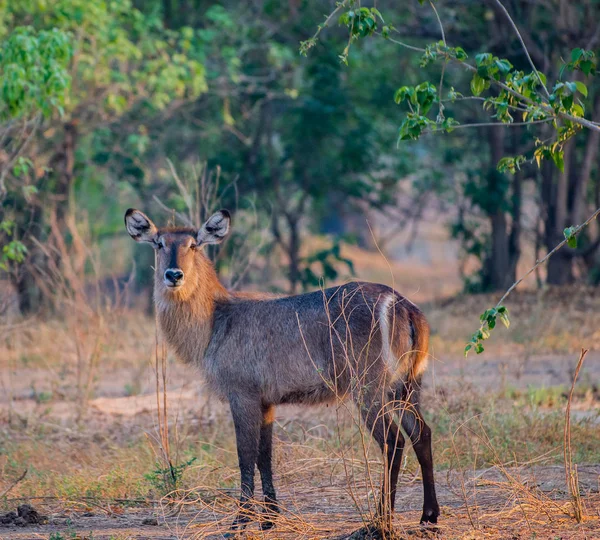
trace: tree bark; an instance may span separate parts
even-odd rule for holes
[[[575,167],[575,175],[574,184],[572,192],[573,200],[571,216],[571,223],[574,225],[579,224],[585,220],[584,214],[587,191],[590,180],[593,167],[597,160],[599,145],[600,147],[600,132],[594,131],[589,131],[583,159],[581,167]],[[596,98],[593,109],[596,113],[592,120],[600,123],[600,95]],[[577,169],[581,170],[577,175]]]
[[[488,176],[488,192],[494,195],[495,199],[488,209],[491,228],[491,251],[484,270],[483,283],[484,289],[491,290],[502,290],[508,286],[511,278],[510,273],[509,239],[507,232],[507,219],[505,211],[504,189],[501,184],[504,180],[503,175],[496,168],[498,162],[504,154],[504,134],[501,127],[492,127],[489,131],[490,165]]]
[[[288,223],[290,232],[288,256],[289,254],[289,270],[290,294],[296,294],[300,281],[300,240],[298,226],[298,220],[288,218]]]
[[[15,282],[19,297],[19,305],[22,314],[30,313],[50,304],[49,299],[43,295],[36,282],[36,277],[45,276],[46,272],[47,262],[31,239],[32,235],[41,240],[48,241],[45,237],[47,233],[47,226],[44,220],[45,211],[49,205],[55,210],[58,226],[62,234],[66,233],[65,218],[70,210],[69,206],[71,199],[73,187],[75,163],[75,152],[78,134],[76,120],[63,124],[64,136],[60,148],[50,161],[50,175],[44,178],[39,182],[54,182],[51,188],[40,188],[40,192],[44,193],[46,200],[35,201],[32,206],[28,204],[23,207],[23,214],[28,213],[28,221],[24,221],[19,224],[19,236],[28,249],[28,260],[20,266]],[[55,252],[56,264],[60,266],[59,255]]]
[[[570,141],[565,147],[564,156],[564,172],[559,172],[556,177],[556,183],[551,182],[554,176],[554,163],[546,163],[543,169],[545,189],[543,190],[547,200],[548,215],[546,221],[546,247],[549,252],[564,239],[563,229],[567,226],[569,174],[574,152],[574,142]],[[566,246],[548,260],[547,283],[553,285],[564,285],[574,282],[572,255]]]

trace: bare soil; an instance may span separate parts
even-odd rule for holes
[[[587,510],[587,520],[579,525],[569,516],[570,504],[565,490],[564,469],[559,466],[512,468],[503,472],[496,469],[441,473],[437,474],[438,490],[442,508],[437,538],[554,538],[585,539],[600,538],[600,496],[599,492],[600,466],[579,466],[579,479]],[[38,500],[38,507],[48,514],[48,524],[18,526],[11,524],[0,524],[0,539],[24,539],[47,538],[53,533],[60,533],[66,538],[87,538],[97,540],[145,538],[159,539],[186,538],[220,538],[227,530],[236,505],[228,504],[225,509],[218,502],[169,506],[166,502],[152,507],[125,508],[116,506],[78,512],[61,508],[58,503],[47,504]],[[311,487],[304,496],[302,487],[289,484],[280,486],[281,503],[285,509],[280,526],[269,532],[259,531],[255,523],[246,529],[247,538],[346,538],[365,525],[342,487],[326,484]],[[420,481],[415,478],[401,478],[394,526],[402,539],[432,535],[417,527],[422,497]]]
[[[578,469],[585,519],[580,525],[574,519],[563,466],[530,464],[522,467],[507,466],[463,471],[449,470],[436,472],[438,494],[442,510],[437,537],[464,539],[528,539],[533,538],[600,539],[600,464],[579,465]],[[212,493],[191,493],[174,504],[165,499],[143,502],[88,499],[82,496],[78,501],[35,498],[6,500],[7,512],[17,512],[3,523],[0,516],[0,539],[80,539],[101,540],[196,538],[222,538],[234,516],[237,490],[214,489]],[[338,475],[329,474],[333,463],[317,463],[311,476],[295,474],[295,463],[286,460],[286,453],[279,452],[276,483],[284,510],[277,528],[263,533],[254,522],[247,528],[246,538],[295,539],[348,538],[367,524],[373,494],[365,484],[360,497]],[[570,384],[577,357],[571,354],[535,354],[507,353],[506,355],[435,358],[425,381],[426,395],[436,396],[461,387],[467,396],[469,386],[494,392],[504,388],[526,389]],[[114,431],[143,432],[152,424],[156,409],[155,378],[147,364],[143,370],[129,366],[101,373],[85,412],[85,425],[92,439]],[[62,398],[49,383],[46,370],[17,366],[12,372],[0,371],[2,388],[11,388],[11,394],[0,392],[0,418],[6,418],[10,410],[27,425],[27,419],[50,420],[63,438],[74,436],[70,431],[76,412],[72,400]],[[231,424],[226,407],[213,403],[205,394],[194,369],[175,363],[169,363],[169,397],[172,409],[189,423]],[[421,478],[407,473],[401,478],[394,524],[399,538],[431,537],[433,533],[418,528],[422,499]],[[598,419],[599,401],[593,389],[600,379],[600,353],[593,351],[587,357],[579,380],[591,384],[589,396],[574,403],[574,416]],[[309,409],[297,407],[280,407],[277,415],[279,438],[285,439],[285,426],[298,419],[319,418],[315,430],[335,423],[335,412],[331,409]],[[18,507],[26,502],[32,505],[42,523],[18,522]],[[139,395],[124,396],[124,384],[134,379],[139,383]],[[39,398],[44,391],[55,393],[49,403]],[[359,470],[352,479],[357,485],[366,482]],[[562,433],[556,432],[556,451],[562,447]]]

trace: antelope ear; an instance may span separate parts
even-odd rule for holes
[[[228,211],[223,209],[212,215],[200,229],[197,236],[197,240],[198,244],[217,244],[221,243],[228,233],[230,226],[231,216]]]
[[[135,209],[129,208],[125,214],[125,224],[128,234],[137,242],[155,243],[158,236],[158,232],[157,228],[151,220],[143,213]]]

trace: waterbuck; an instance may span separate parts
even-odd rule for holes
[[[386,285],[357,282],[302,295],[281,297],[228,291],[220,282],[210,261],[204,252],[204,246],[222,242],[230,229],[230,214],[225,209],[213,214],[199,230],[173,227],[158,229],[146,215],[130,208],[125,215],[126,229],[135,241],[149,243],[156,251],[154,301],[162,334],[181,360],[199,367],[211,392],[229,403],[234,422],[241,479],[240,511],[233,524],[233,530],[244,526],[250,518],[256,466],[260,472],[264,499],[262,529],[270,528],[279,510],[272,478],[272,434],[275,406],[282,404],[319,404],[350,396],[355,401],[365,423],[383,452],[387,470],[379,506],[380,516],[389,518],[394,506],[396,488],[405,440],[394,419],[397,412],[403,429],[410,438],[422,471],[424,502],[421,524],[435,524],[439,514],[434,482],[430,430],[419,412],[419,386],[427,361],[429,327],[423,314],[414,304]]]

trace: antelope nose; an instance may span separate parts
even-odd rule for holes
[[[184,274],[181,270],[177,269],[167,269],[164,274],[165,280],[175,285],[179,283],[183,278]]]

